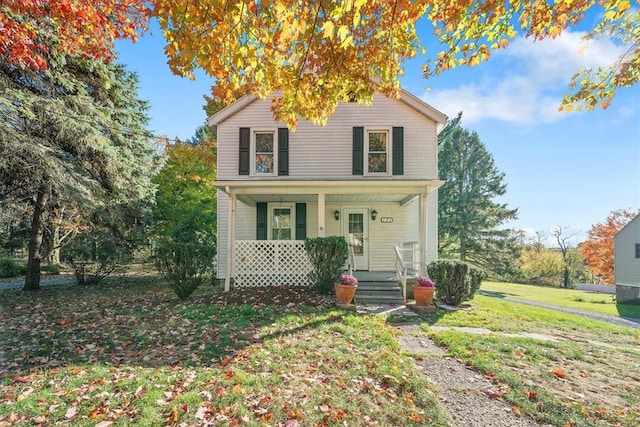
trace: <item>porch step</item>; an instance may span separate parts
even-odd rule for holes
[[[382,282],[373,282],[361,281],[356,289],[355,300],[356,304],[404,304],[404,300],[402,295],[402,291],[400,287],[397,283],[388,281]]]

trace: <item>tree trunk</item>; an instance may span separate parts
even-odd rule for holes
[[[46,259],[48,263],[56,264],[60,264],[60,227],[54,225],[51,235],[51,246],[48,251]]]
[[[461,238],[460,241],[460,260],[464,262],[466,262],[466,253],[467,255],[466,240],[463,238]]]
[[[23,290],[36,290],[40,289],[40,275],[41,253],[43,240],[44,224],[44,216],[49,195],[49,185],[45,182],[38,189],[30,231],[29,253],[24,287]]]

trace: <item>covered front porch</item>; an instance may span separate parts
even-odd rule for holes
[[[396,254],[393,247],[408,241],[413,241],[418,260],[417,265],[425,266],[430,248],[435,254],[437,195],[431,192],[442,184],[440,180],[346,181],[274,181],[215,181],[219,199],[227,198],[227,209],[219,209],[219,278],[224,278],[225,290],[229,290],[233,281],[236,286],[265,286],[287,284],[309,285],[308,277],[311,267],[304,249],[304,238],[343,235],[356,250],[354,256],[356,275],[368,274],[395,277]]]

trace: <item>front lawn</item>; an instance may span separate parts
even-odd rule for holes
[[[401,354],[391,327],[379,316],[356,315],[331,309],[331,302],[319,297],[310,297],[307,291],[270,293],[252,288],[227,295],[210,286],[196,292],[192,301],[180,304],[168,290],[152,280],[129,280],[119,283],[109,283],[96,287],[63,286],[26,294],[19,290],[0,291],[0,425],[72,425],[76,426],[161,425],[397,425],[446,425],[445,415],[427,379],[421,375],[409,357]]]
[[[498,294],[498,295],[512,297],[560,306],[564,307],[573,308],[618,316],[640,319],[640,304],[618,304],[615,300],[615,295],[584,291],[573,289],[557,288],[522,284],[494,282],[486,281],[482,283],[481,290]]]

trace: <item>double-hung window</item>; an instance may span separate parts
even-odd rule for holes
[[[390,154],[389,131],[384,129],[380,130],[372,130],[374,129],[366,131],[365,150],[366,150],[365,157],[367,160],[367,174],[390,174]]]
[[[271,240],[293,240],[294,230],[294,210],[292,205],[279,205],[275,206],[271,206],[271,222],[270,224]]]
[[[276,172],[275,168],[276,162],[276,152],[277,154],[275,132],[273,131],[254,131],[253,158],[253,173],[257,175],[274,175]]]

